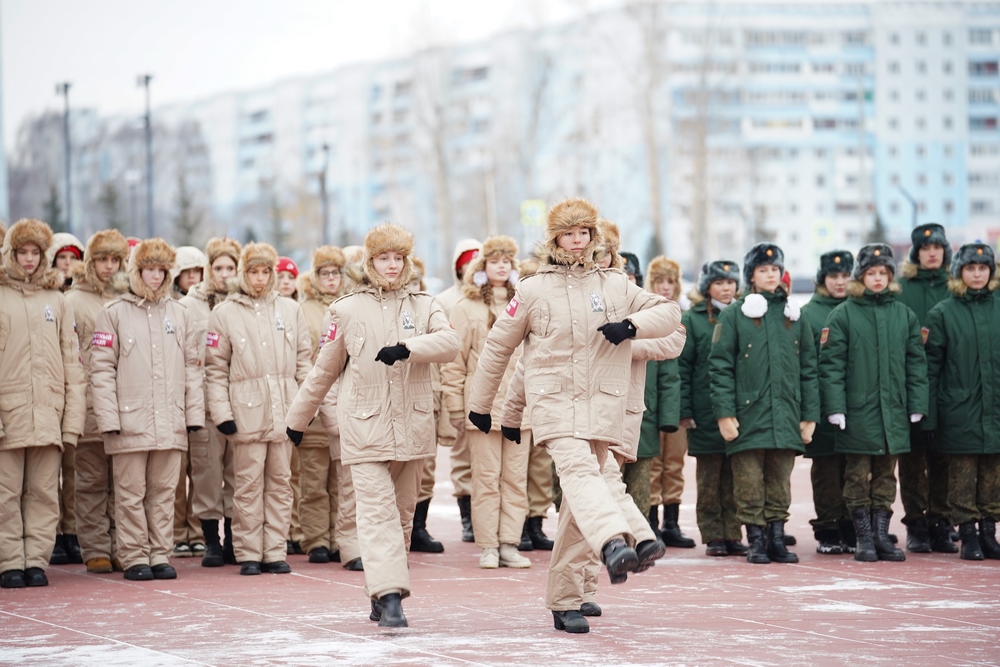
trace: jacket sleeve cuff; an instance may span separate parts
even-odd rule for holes
[[[78,441],[78,435],[73,433],[63,432],[62,435],[62,442],[67,445],[76,446]]]

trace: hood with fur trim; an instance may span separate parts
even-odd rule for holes
[[[43,257],[47,257],[47,252],[51,245],[53,235],[48,225],[40,220],[32,219],[21,219],[7,231],[2,250],[3,270],[0,274],[1,283],[22,286],[29,286],[36,289],[61,289],[65,283],[61,272],[52,268],[42,259],[34,272],[29,276],[16,261],[16,250],[26,244],[33,243],[39,247]]]
[[[146,239],[136,246],[131,255],[128,265],[129,290],[142,300],[157,302],[169,295],[173,287],[171,276],[176,260],[176,254],[173,248],[161,238]],[[142,280],[141,271],[147,268],[164,268],[167,273],[162,284],[156,291],[151,291]]]
[[[237,275],[238,291],[252,298],[264,298],[274,290],[277,280],[275,268],[278,260],[278,253],[269,243],[250,243],[243,247],[239,261]],[[256,294],[249,282],[247,275],[250,269],[259,266],[266,266],[270,271],[270,277],[260,294]]]
[[[85,247],[77,237],[72,234],[64,232],[53,233],[51,244],[46,254],[49,267],[54,266],[56,257],[59,252],[70,247],[78,252],[80,261],[84,259]]]
[[[339,247],[327,245],[316,248],[313,252],[311,270],[300,275],[297,280],[297,289],[303,299],[316,299],[328,304],[345,293],[345,286],[346,282],[343,275],[343,271],[347,262],[343,251]],[[320,269],[334,267],[342,271],[342,279],[337,293],[332,295],[324,293],[320,288],[318,277]]]
[[[598,223],[604,242],[599,248],[595,256],[595,261],[599,263],[603,260],[606,253],[611,255],[611,262],[608,268],[617,268],[624,269],[626,261],[620,254],[621,240],[620,231],[617,225],[611,221],[604,218],[600,218]]]
[[[347,275],[358,285],[367,285],[373,288],[383,290],[394,290],[408,285],[413,279],[413,265],[411,257],[413,248],[413,237],[410,232],[399,226],[389,223],[383,223],[370,230],[365,238],[363,259],[360,267],[356,269],[352,266]],[[404,256],[403,270],[391,284],[376,272],[373,265],[374,258],[386,252],[395,252]]]
[[[517,258],[519,248],[514,238],[502,235],[498,235],[487,238],[483,244],[482,251],[468,266],[463,279],[463,294],[468,298],[490,303],[492,299],[492,290],[486,280],[485,269],[489,259],[497,257],[507,257],[511,263],[511,273],[507,285],[510,298],[513,298],[514,287],[517,282],[519,274],[519,265]]]
[[[220,290],[215,288],[214,281],[212,277],[212,266],[219,257],[226,256],[232,259],[238,270],[242,248],[241,244],[234,239],[227,237],[216,237],[209,240],[205,249],[206,261],[203,273],[203,279],[200,285],[196,287],[201,294],[208,301],[211,310],[218,303],[224,300],[228,296],[229,292],[238,290],[238,286],[226,285]]]
[[[482,243],[476,239],[469,238],[461,240],[457,243],[454,250],[451,264],[453,277],[455,281],[455,285],[460,285],[465,271],[468,267],[469,261],[463,266],[461,275],[458,271],[458,262],[462,255],[471,251],[480,252],[482,249]]]
[[[181,246],[176,248],[176,263],[172,275],[174,281],[184,271],[190,269],[200,269],[204,272],[205,268],[208,263],[207,255],[198,248],[191,246]]]
[[[130,250],[126,238],[117,230],[111,229],[98,232],[91,236],[87,243],[83,261],[74,265],[72,271],[73,285],[89,288],[98,293],[108,291],[122,293],[110,284],[114,277],[106,284],[97,277],[95,269],[95,262],[99,259],[110,257],[120,259],[120,269],[117,273],[126,274]]]
[[[546,228],[546,238],[543,249],[547,256],[546,261],[550,264],[572,266],[579,264],[588,270],[594,266],[596,250],[605,242],[598,224],[599,215],[596,208],[587,200],[580,198],[571,198],[558,203],[548,213]],[[560,236],[574,227],[583,227],[590,232],[590,241],[578,258],[570,252],[559,247],[557,242]]]

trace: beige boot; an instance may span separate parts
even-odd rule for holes
[[[498,549],[494,548],[484,548],[480,557],[479,566],[484,569],[496,569],[500,566]]]
[[[527,568],[531,567],[531,561],[527,558],[520,554],[515,544],[501,544],[499,548],[499,565],[503,567],[516,568]]]

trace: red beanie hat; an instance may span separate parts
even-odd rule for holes
[[[58,256],[60,253],[68,251],[72,252],[77,258],[78,260],[82,260],[82,254],[79,248],[73,245],[68,245],[59,249],[55,252],[53,256]]]
[[[276,267],[276,272],[279,273],[285,271],[290,272],[294,278],[298,278],[299,273],[296,265],[289,257],[280,257]]]
[[[458,258],[455,265],[456,272],[461,272],[465,266],[479,255],[480,251],[477,249],[473,248],[462,253]]]

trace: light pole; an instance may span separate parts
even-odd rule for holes
[[[898,188],[911,205],[912,213],[912,225],[914,229],[917,225],[918,215],[918,203],[902,185],[897,185]]]
[[[64,96],[64,117],[63,121],[64,139],[65,174],[66,229],[69,233],[73,233],[72,221],[71,180],[71,149],[69,115],[69,91],[71,87],[71,82],[56,83],[56,94]],[[53,223],[56,221],[48,221]]]
[[[319,179],[322,219],[321,241],[322,245],[329,245],[329,207],[327,189],[327,173],[329,166],[329,156],[330,148],[328,143],[323,143],[321,148],[323,152],[323,164]]]
[[[152,134],[150,100],[150,83],[153,77],[149,73],[137,76],[137,86],[145,88],[145,99],[146,107],[144,119],[145,125],[146,167],[147,231],[148,238],[155,238],[155,226],[153,208],[153,171],[152,148]]]

